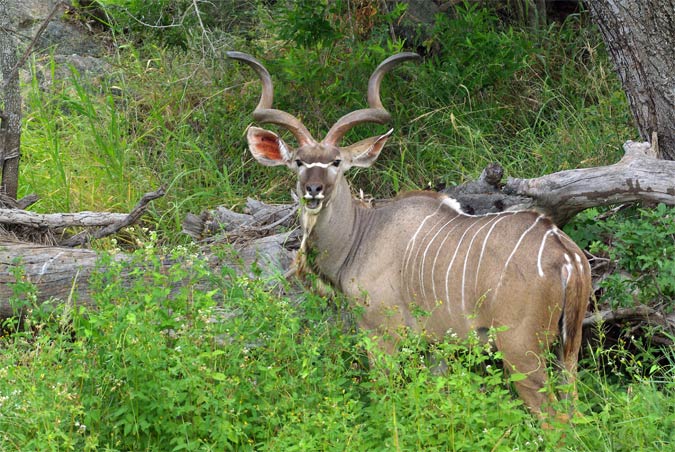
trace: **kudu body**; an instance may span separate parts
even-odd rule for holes
[[[247,137],[252,155],[264,165],[286,165],[298,174],[297,194],[302,198],[303,245],[314,250],[314,269],[337,288],[365,308],[359,326],[374,332],[385,350],[392,352],[401,326],[427,333],[439,341],[450,332],[464,337],[472,331],[482,333],[496,327],[495,346],[501,351],[508,370],[526,374],[527,378],[515,383],[519,395],[533,412],[540,415],[546,396],[542,391],[547,379],[545,354],[557,340],[563,372],[573,386],[581,337],[581,326],[591,290],[590,268],[581,250],[546,217],[530,210],[476,216],[463,213],[456,201],[443,195],[426,192],[407,193],[379,207],[371,208],[354,199],[343,173],[352,166],[368,167],[375,161],[391,132],[361,141],[348,147],[339,147],[338,143],[348,129],[363,122],[385,123],[390,117],[379,99],[379,85],[384,74],[399,62],[419,57],[411,53],[398,54],[384,61],[371,76],[368,91],[369,108],[349,113],[336,123],[321,142],[316,142],[299,120],[286,112],[272,109],[272,85],[270,75],[261,64],[246,54],[229,51],[228,56],[245,62],[256,70],[263,84],[263,94],[253,116],[257,121],[277,124],[289,129],[299,141],[299,148],[292,150],[275,133],[254,127],[249,128]],[[414,311],[420,308],[428,312],[429,316],[415,316]]]

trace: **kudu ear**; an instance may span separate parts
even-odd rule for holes
[[[258,127],[250,126],[247,132],[247,139],[250,151],[256,160],[265,166],[290,165],[291,161],[291,154],[288,147],[282,139],[276,134],[270,131]]]
[[[362,140],[347,147],[342,148],[342,151],[347,158],[349,166],[366,167],[371,166],[378,157],[386,142],[393,132],[393,128],[383,135],[372,137]]]

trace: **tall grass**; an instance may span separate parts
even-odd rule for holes
[[[153,216],[145,219],[171,243],[184,241],[178,232],[184,215],[217,205],[238,206],[247,195],[271,201],[288,201],[292,182],[285,170],[261,168],[247,155],[244,133],[260,93],[259,82],[251,69],[224,59],[220,53],[191,53],[175,47],[136,46],[119,36],[112,74],[93,83],[73,71],[66,80],[57,80],[48,91],[40,88],[36,80],[29,88],[29,107],[24,135],[21,193],[36,192],[43,198],[38,208],[45,211],[92,209],[128,210],[143,193],[165,184],[168,196],[153,204]],[[635,135],[623,93],[597,36],[578,16],[539,32],[506,27],[484,10],[469,6],[454,19],[438,19],[433,37],[441,46],[420,65],[408,63],[387,76],[382,85],[382,100],[393,116],[394,137],[375,168],[351,174],[356,187],[379,197],[391,196],[400,190],[459,183],[477,176],[487,163],[498,160],[512,176],[529,177],[568,168],[606,164],[617,159],[622,141]],[[403,49],[404,42],[383,39],[376,26],[366,41],[344,31],[313,46],[281,45],[269,35],[275,14],[260,14],[262,39],[245,41],[234,35],[223,40],[223,46],[253,53],[265,62],[275,81],[275,106],[299,116],[319,139],[341,115],[364,106],[367,79],[375,66],[386,57]],[[346,136],[345,144],[382,131],[380,126],[360,126]]]

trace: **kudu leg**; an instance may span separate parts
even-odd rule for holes
[[[400,333],[405,324],[405,319],[401,309],[380,307],[376,308],[371,306],[369,311],[365,313],[359,322],[359,328],[363,331],[369,331],[376,350],[368,350],[368,358],[371,369],[376,368],[378,360],[376,354],[380,352],[387,355],[392,355],[396,353],[402,338]]]
[[[507,372],[523,374],[527,377],[513,383],[518,394],[530,411],[540,419],[556,415],[553,405],[555,401],[555,396],[545,390],[548,378],[547,361],[544,352],[546,348],[540,341],[535,338],[531,340],[519,340],[498,335],[496,342],[497,348],[502,354]]]

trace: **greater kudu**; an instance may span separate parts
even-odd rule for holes
[[[402,53],[386,59],[372,74],[368,87],[369,108],[351,112],[339,119],[320,143],[315,140],[301,121],[287,112],[272,109],[273,87],[269,72],[254,57],[238,52],[228,52],[228,57],[243,61],[256,71],[263,84],[262,96],[252,116],[258,123],[272,123],[290,130],[300,144],[293,150],[275,133],[256,127],[249,127],[247,137],[251,153],[263,166],[285,165],[298,174],[297,192],[302,201],[302,224],[306,245],[315,251],[314,269],[324,278],[364,308],[359,324],[374,333],[385,350],[392,352],[401,326],[427,333],[439,341],[450,332],[463,337],[475,330],[482,335],[491,328],[496,328],[495,344],[510,371],[526,374],[527,378],[514,383],[518,393],[533,413],[541,415],[546,396],[543,391],[547,378],[545,354],[556,341],[564,375],[573,388],[581,339],[581,328],[591,289],[590,269],[583,253],[572,240],[543,215],[532,211],[513,211],[476,216],[464,213],[453,198],[430,192],[407,193],[379,207],[368,207],[354,198],[343,173],[352,166],[368,167],[375,161],[392,131],[345,147],[339,146],[340,140],[350,128],[365,122],[386,123],[391,117],[380,101],[379,88],[384,74],[400,62],[420,57],[412,53]],[[420,308],[429,312],[429,316],[416,316],[413,311]]]

